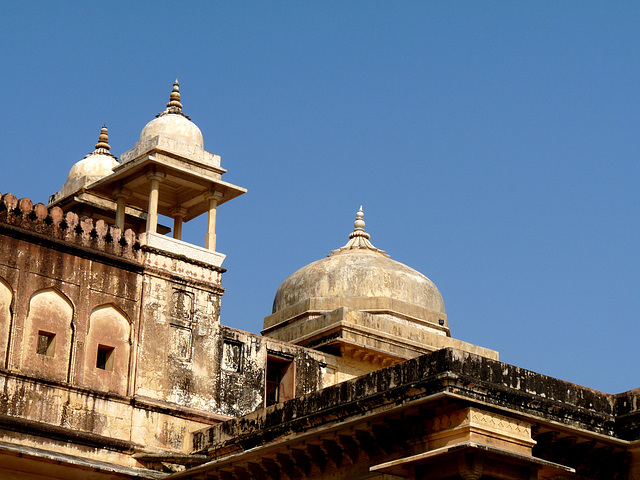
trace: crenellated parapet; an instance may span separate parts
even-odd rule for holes
[[[65,212],[59,207],[48,207],[41,203],[34,204],[29,198],[19,199],[10,193],[6,193],[0,197],[0,227],[4,225],[18,229],[29,231],[41,236],[120,257],[137,262],[143,261],[139,240],[134,232],[130,229],[124,231],[101,220],[94,221],[90,218],[81,218],[73,212]]]

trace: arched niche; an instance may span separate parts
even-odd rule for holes
[[[55,289],[49,288],[37,292],[31,297],[23,334],[22,358],[21,369],[26,373],[33,374],[48,379],[62,382],[67,380],[73,333],[72,325],[73,311],[73,305],[62,293]]]
[[[98,390],[113,392],[125,395],[127,391],[129,364],[131,347],[130,343],[131,327],[129,320],[123,312],[114,305],[109,304],[97,307],[92,311],[89,321],[89,327],[85,344],[84,367],[84,386]]]
[[[13,296],[12,290],[7,282],[0,276],[0,367],[6,367],[5,363],[10,335],[11,323],[11,308]]]

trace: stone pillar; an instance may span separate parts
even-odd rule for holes
[[[172,214],[172,217],[174,221],[173,232],[173,238],[181,240],[182,234],[182,228],[184,216],[186,215],[186,210],[182,208],[175,208]]]
[[[207,231],[205,241],[205,248],[212,251],[215,251],[216,245],[216,237],[215,230],[217,209],[218,201],[222,197],[222,193],[213,191],[207,198],[209,201],[209,206],[207,227]]]
[[[125,222],[125,217],[126,199],[130,192],[121,188],[117,188],[114,192],[114,196],[116,197],[117,204],[116,213],[115,224],[118,229],[124,230]]]
[[[160,181],[166,176],[162,173],[158,172],[151,172],[146,176],[150,181],[151,187],[150,185],[149,203],[147,217],[146,231],[156,233],[157,228],[158,217],[157,219],[158,211],[159,187]]]

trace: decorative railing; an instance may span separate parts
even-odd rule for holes
[[[0,228],[3,225],[29,231],[41,236],[135,261],[142,262],[140,243],[135,233],[130,229],[122,230],[101,220],[94,221],[90,218],[81,218],[73,212],[65,212],[57,206],[49,207],[41,203],[34,204],[29,198],[17,199],[14,195],[7,193],[0,197]]]

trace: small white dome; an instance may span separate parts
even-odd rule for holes
[[[183,143],[203,149],[203,137],[200,130],[182,111],[182,105],[180,102],[179,83],[176,77],[170,97],[170,101],[166,104],[166,110],[157,115],[155,119],[149,122],[143,129],[140,136],[139,144],[155,136],[160,135],[171,138]]]
[[[113,169],[120,164],[116,160],[112,155],[93,152],[72,166],[67,178],[67,182],[83,177],[91,177],[97,180],[110,174],[113,173]]]
[[[166,113],[150,121],[142,130],[139,141],[141,143],[150,138],[159,135],[173,138],[179,141],[183,142],[203,148],[203,137],[199,128],[184,116],[180,114]]]
[[[86,184],[92,183],[106,176],[111,174],[114,168],[119,165],[117,159],[109,153],[110,147],[108,140],[108,131],[106,126],[102,126],[98,142],[95,146],[94,152],[88,154],[81,160],[73,165],[68,175],[66,185],[75,180],[80,178],[87,177],[87,181],[83,183]]]

